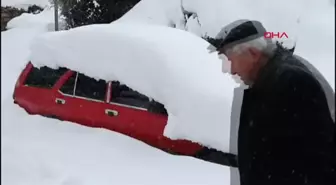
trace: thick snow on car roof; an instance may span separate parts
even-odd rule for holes
[[[190,33],[180,30],[161,26],[132,23],[113,23],[115,24],[85,26],[65,31],[48,33],[39,37],[31,44],[31,60],[33,64],[39,66],[44,65],[55,68],[60,67],[67,67],[93,77],[108,80],[118,80],[136,90],[164,104],[168,112],[168,122],[164,134],[173,139],[187,139],[227,152],[229,151],[231,106],[233,97],[233,89],[238,86],[229,75],[221,73],[221,62],[216,53],[210,55],[207,49],[208,43],[202,39]]]

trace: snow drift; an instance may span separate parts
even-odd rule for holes
[[[181,30],[160,26],[136,24],[115,23],[111,25],[94,25],[81,27],[70,30],[45,34],[34,41],[31,48],[32,53],[31,57],[32,63],[38,66],[45,65],[54,68],[62,66],[81,72],[92,77],[109,80],[118,80],[136,90],[164,104],[168,112],[169,118],[164,134],[172,139],[188,139],[220,150],[224,152],[229,152],[231,107],[233,96],[233,90],[237,85],[229,75],[221,73],[221,62],[216,53],[210,55],[207,50],[208,43],[197,36]]]
[[[181,29],[185,29],[185,18],[183,13],[181,10],[181,0],[171,0],[167,1],[163,0],[142,0],[138,3],[130,10],[123,16],[116,21],[121,21],[126,22],[130,21],[132,22],[136,21],[138,22],[151,24],[167,26],[174,27]]]
[[[40,27],[48,27],[46,28],[50,31],[54,31],[55,30],[54,19],[53,21],[54,15],[54,8],[46,7],[43,11],[38,14],[34,14],[24,13],[21,15],[12,19],[13,20],[9,21],[6,28],[8,29],[17,28],[26,28],[28,29],[32,27],[33,24],[35,28]],[[59,19],[59,25],[62,30],[65,27],[65,23],[63,19]]]
[[[11,98],[13,93],[14,85],[20,73],[24,68],[28,60],[29,54],[29,47],[31,42],[36,36],[49,31],[54,30],[51,26],[53,27],[54,16],[53,11],[54,13],[54,8],[45,8],[42,13],[36,14],[23,14],[20,16],[14,18],[8,22],[7,26],[8,30],[1,32],[1,67],[2,72],[1,75],[2,79],[6,79],[7,80],[2,80],[1,85],[2,89],[1,100],[2,101],[6,98]]]

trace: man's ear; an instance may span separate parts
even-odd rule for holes
[[[219,56],[221,54],[227,55],[226,54],[225,52],[227,51],[223,48],[220,48],[218,51]]]
[[[262,54],[259,50],[253,47],[250,47],[249,50],[250,53],[253,58],[258,60],[261,56]]]

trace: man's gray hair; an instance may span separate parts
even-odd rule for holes
[[[263,37],[259,37],[259,38],[239,44],[235,45],[231,50],[234,52],[242,52],[249,48],[255,48],[262,52],[267,56],[272,56],[274,52],[274,51],[277,47],[275,42],[274,42],[270,39],[266,39]]]

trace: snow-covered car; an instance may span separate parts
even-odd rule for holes
[[[225,165],[236,166],[234,155],[228,154],[204,147],[198,144],[185,140],[171,140],[163,135],[164,129],[167,123],[167,112],[163,105],[133,90],[126,85],[115,81],[96,80],[81,73],[64,68],[53,69],[45,66],[39,68],[35,67],[29,62],[18,78],[13,95],[14,102],[23,108],[30,114],[36,114],[48,117],[75,122],[86,126],[93,127],[104,128],[121,133],[142,141],[152,146],[173,154],[193,156],[198,158]]]

